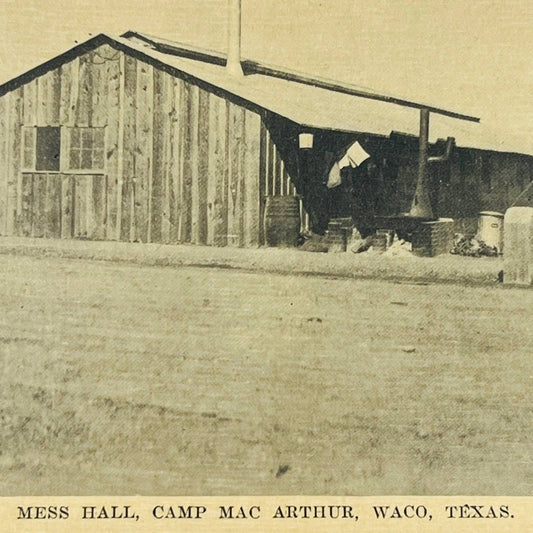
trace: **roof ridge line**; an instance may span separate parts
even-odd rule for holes
[[[359,97],[391,103],[396,105],[418,109],[426,109],[434,113],[461,120],[479,123],[480,118],[449,110],[432,105],[390,95],[371,89],[327,78],[314,76],[290,69],[243,58],[242,64],[245,75],[259,74],[332,91]],[[120,36],[125,39],[137,38],[152,46],[156,51],[218,65],[225,66],[227,54],[218,51],[163,39],[150,35],[129,30]]]

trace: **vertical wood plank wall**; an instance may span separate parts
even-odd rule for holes
[[[295,195],[296,190],[261,115],[112,48],[104,45],[55,69],[0,97],[0,234],[40,237],[97,239],[168,243],[187,242],[220,246],[257,246],[263,243],[264,199],[270,195]],[[529,183],[533,168],[532,157],[472,151],[476,156],[473,165],[452,164],[450,187],[442,189],[441,203],[446,216],[472,218],[477,210],[505,210]],[[106,127],[105,172],[90,174],[34,172],[22,168],[22,126]],[[416,175],[414,167],[400,167],[398,178],[398,203],[401,211],[408,210]],[[309,229],[309,218],[301,206],[302,228]],[[522,201],[533,203],[531,195]],[[466,191],[476,193],[467,198]]]
[[[263,243],[264,198],[269,195],[292,195],[296,192],[283,162],[260,115],[111,47],[103,45],[33,80],[0,98],[0,234],[58,238],[77,238],[169,243],[186,242],[219,246],[257,246]],[[100,173],[38,172],[21,168],[22,128],[45,126],[84,127],[105,127],[105,171]],[[61,153],[62,162],[68,161],[68,153]]]
[[[260,115],[245,109],[201,88],[105,45],[29,82],[0,98],[0,234],[42,237],[99,239],[165,243],[188,242],[213,245],[256,246],[261,242],[262,195],[267,194],[266,184],[260,182],[266,170],[260,167],[262,124]],[[37,172],[21,168],[22,126],[106,127],[105,173]],[[289,191],[288,178],[282,174],[281,163],[267,160],[279,169],[273,184],[276,195]]]

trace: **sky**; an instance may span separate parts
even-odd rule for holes
[[[533,120],[533,2],[528,0],[340,0],[243,0],[243,56],[309,73],[339,80],[478,116],[485,122],[525,136],[531,135]],[[130,29],[182,42],[224,51],[226,47],[226,0],[0,0],[0,84],[98,33],[120,34]]]

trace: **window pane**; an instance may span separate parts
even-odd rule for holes
[[[93,168],[96,170],[103,170],[104,166],[104,151],[102,150],[94,150],[93,155]]]
[[[92,129],[86,128],[85,128],[81,130],[81,145],[82,149],[88,149],[92,148]]]
[[[38,127],[37,132],[36,170],[47,171],[59,171],[60,159],[60,127]]]
[[[80,148],[80,130],[77,128],[72,128],[70,131],[70,144],[71,148]]]
[[[79,169],[80,167],[80,150],[76,149],[72,149],[70,150],[69,163],[69,168],[72,169]]]
[[[104,148],[104,136],[105,132],[104,128],[99,128],[94,130],[94,144],[93,148],[95,149],[99,149],[103,150]]]
[[[99,128],[81,127],[83,128],[69,128],[70,144],[68,162],[68,168],[73,171],[78,170],[103,170],[105,163],[105,128]]]
[[[92,169],[92,151],[90,150],[85,150],[85,149],[81,151],[81,166],[80,168],[89,170]]]

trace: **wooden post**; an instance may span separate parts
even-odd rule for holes
[[[208,174],[207,197],[208,206],[207,243],[216,246],[224,246],[227,242],[227,207],[225,197],[225,188],[227,169],[226,148],[227,138],[226,103],[221,97],[210,94],[208,158]]]
[[[123,55],[123,71],[124,84],[122,110],[122,126],[123,132],[122,147],[122,179],[120,241],[133,241],[135,237],[135,214],[134,185],[136,166],[135,150],[136,146],[136,107],[137,97],[136,93],[137,79],[137,60],[127,55]]]
[[[261,200],[260,193],[261,188],[260,155],[261,119],[259,115],[251,111],[246,111],[245,116],[245,138],[244,171],[246,183],[245,190],[245,217],[244,240],[244,246],[250,247],[259,245],[260,241],[260,204]]]

